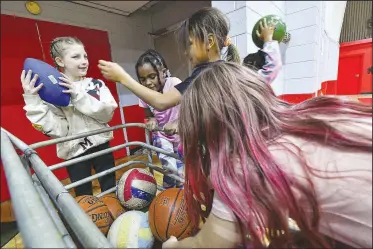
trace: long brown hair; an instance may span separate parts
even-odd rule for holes
[[[348,124],[355,125],[372,116],[372,107],[356,102],[323,96],[310,99],[299,104],[290,104],[276,97],[270,86],[264,82],[256,72],[236,63],[220,62],[208,67],[198,76],[184,94],[181,103],[179,123],[179,131],[184,151],[186,175],[184,184],[189,216],[197,225],[201,215],[206,214],[201,209],[201,204],[211,207],[212,194],[209,190],[209,181],[227,206],[232,209],[241,228],[243,237],[248,233],[255,249],[263,246],[257,232],[257,226],[265,227],[272,231],[284,231],[287,243],[291,240],[286,212],[290,212],[304,236],[313,247],[328,247],[329,245],[317,229],[320,217],[318,201],[310,177],[308,181],[309,187],[292,182],[290,176],[286,174],[270,152],[268,146],[272,144],[283,146],[276,139],[285,134],[292,135],[322,144],[346,150],[352,150],[372,153],[372,135],[354,131],[343,131],[336,128],[335,124]],[[308,197],[308,206],[312,212],[311,218],[307,217],[304,205],[297,202],[291,187],[295,188]],[[300,153],[295,153],[305,172],[313,173],[296,144],[291,145]],[[277,235],[270,233],[268,238],[273,242],[280,241]],[[358,117],[353,123],[344,117],[346,115]],[[234,163],[236,157],[239,163]]]

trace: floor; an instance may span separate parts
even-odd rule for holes
[[[24,246],[20,234],[18,233],[14,236],[16,230],[17,232],[16,224],[13,222],[6,222],[6,224],[3,231],[3,224],[2,222],[1,237],[1,245],[3,245],[3,241],[9,241],[1,248],[24,248]],[[133,160],[140,160],[147,161],[147,155],[137,155],[135,156],[130,156],[116,161],[116,165],[117,165]],[[145,168],[145,166],[141,164],[134,164],[129,167],[116,171],[116,177],[118,181],[124,172],[132,168]],[[100,190],[98,180],[93,180],[93,190],[94,194],[100,193]],[[155,177],[158,184],[162,186],[163,176],[161,173],[155,171]],[[157,156],[153,156],[153,165],[161,166],[160,162]],[[67,180],[61,181],[65,185],[70,183],[69,179],[65,179]],[[73,189],[70,193],[75,196]],[[155,245],[155,247],[159,248],[159,245]],[[14,238],[9,240],[12,236]]]

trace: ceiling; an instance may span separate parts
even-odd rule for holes
[[[127,16],[144,6],[145,7],[149,7],[158,1],[71,1],[74,3],[87,6],[98,9],[121,15]]]

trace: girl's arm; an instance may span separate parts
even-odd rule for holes
[[[264,43],[262,51],[265,53],[265,62],[262,68],[258,72],[265,80],[269,84],[273,82],[273,81],[277,76],[282,66],[281,56],[279,47],[279,43],[273,39],[273,35],[275,28],[278,23],[277,21],[273,22],[269,25],[268,24],[266,18],[264,18],[263,22],[260,22],[260,32],[256,29],[256,33],[259,38],[263,40]]]
[[[66,90],[71,93],[71,102],[77,110],[83,114],[95,119],[96,120],[101,123],[108,123],[112,118],[115,110],[118,106],[116,102],[109,89],[106,87],[104,82],[100,80],[92,79],[93,89],[87,92],[83,89],[79,90],[74,89],[74,83],[69,80],[65,78],[60,78],[66,83],[61,83],[59,84],[69,88],[71,90]]]
[[[183,239],[184,240],[179,241],[174,237],[162,244],[162,248],[235,248],[241,239],[238,227],[235,222],[228,221],[221,219],[214,214],[210,214],[202,228],[196,236]]]
[[[181,93],[174,87],[169,91],[163,94],[152,90],[142,85],[135,80],[120,66],[116,63],[100,60],[98,66],[102,73],[105,78],[112,81],[120,83],[126,87],[138,97],[148,104],[153,107],[159,111],[163,111],[179,104],[181,97]]]
[[[281,56],[278,42],[274,40],[270,40],[270,41],[265,42],[262,50],[265,54],[265,63],[261,69],[257,71],[266,81],[268,84],[272,83],[273,81],[277,76],[282,66]]]
[[[30,95],[24,94],[23,97],[26,105],[22,108],[26,111],[26,116],[30,121],[34,128],[48,136],[55,138],[67,136],[69,127],[65,116],[63,112],[58,108],[54,106],[45,104],[41,99],[39,95]]]

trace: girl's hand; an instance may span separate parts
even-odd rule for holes
[[[149,131],[153,131],[158,125],[158,123],[156,119],[154,118],[149,118],[145,125],[146,127]]]
[[[72,97],[75,97],[77,93],[76,90],[76,88],[74,82],[71,81],[65,74],[61,73],[64,76],[58,78],[64,82],[60,82],[59,85],[63,86],[69,89],[66,90],[63,90],[64,93],[70,93]]]
[[[178,242],[177,238],[173,236],[171,236],[167,241],[162,244],[162,248],[176,248],[176,245]]]
[[[163,127],[164,133],[171,136],[172,135],[174,135],[178,133],[178,124],[176,120],[175,122],[169,123],[168,123]]]
[[[43,86],[43,83],[39,84],[39,86],[35,87],[35,84],[38,78],[38,76],[36,73],[32,79],[31,78],[32,72],[33,71],[29,70],[26,76],[25,74],[25,70],[23,70],[21,74],[21,78],[20,78],[22,83],[22,87],[26,95],[37,95],[39,91]]]
[[[263,21],[260,22],[260,33],[259,30],[256,30],[256,33],[259,38],[264,42],[270,41],[274,38],[273,37],[274,30],[279,21],[270,21],[272,22],[268,25],[266,18],[264,18]]]
[[[110,81],[119,82],[125,81],[126,75],[127,77],[127,72],[119,65],[117,63],[101,60],[99,60],[98,68],[99,68],[103,76]]]

